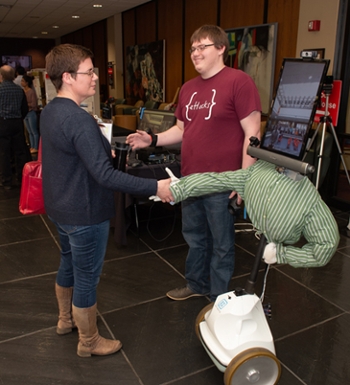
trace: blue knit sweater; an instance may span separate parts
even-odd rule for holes
[[[89,225],[99,223],[110,218],[115,215],[113,191],[119,191],[127,193],[147,196],[156,194],[157,188],[157,181],[152,179],[146,179],[134,177],[113,168],[110,144],[102,134],[94,118],[71,100],[66,98],[57,97],[42,110],[40,121],[40,128],[42,140],[43,188],[45,207],[47,214],[58,223],[76,225]]]

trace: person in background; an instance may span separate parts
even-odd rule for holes
[[[250,166],[255,160],[245,153],[251,136],[260,137],[261,104],[257,89],[252,79],[242,71],[230,68],[225,65],[229,48],[227,33],[220,27],[213,25],[204,25],[195,31],[191,38],[190,56],[194,66],[199,75],[183,85],[179,95],[179,101],[175,113],[177,120],[176,125],[161,134],[151,136],[145,132],[138,131],[128,136],[127,141],[133,149],[154,145],[162,146],[182,142],[181,157],[181,171],[184,176],[195,173],[234,170]],[[210,295],[210,299],[214,301],[218,295],[226,292],[234,270],[234,220],[228,209],[229,193],[222,192],[200,197],[192,197],[182,202],[182,229],[184,237],[189,246],[185,270],[186,286],[169,291],[166,296],[174,300],[184,300],[196,296]]]
[[[160,181],[134,177],[113,168],[111,146],[102,133],[94,117],[81,108],[80,104],[88,97],[94,95],[98,78],[94,71],[92,51],[79,45],[61,44],[52,49],[46,57],[46,70],[57,91],[57,96],[45,106],[41,114],[42,164],[43,192],[46,213],[55,225],[58,231],[61,249],[61,258],[56,280],[55,288],[59,311],[59,318],[56,331],[60,336],[71,332],[73,327],[77,326],[79,334],[77,353],[79,357],[89,357],[93,355],[107,355],[118,351],[122,346],[121,341],[102,338],[99,334],[96,322],[97,311],[96,292],[102,269],[110,228],[109,219],[115,215],[113,191],[142,195],[157,192],[164,202],[170,202],[172,198],[169,188],[170,179]]]
[[[34,154],[38,152],[39,137],[39,133],[37,116],[38,104],[38,100],[36,92],[33,86],[33,78],[27,75],[23,75],[21,81],[21,85],[25,93],[28,105],[28,109],[29,109],[28,113],[24,119],[25,124],[29,135],[30,149],[31,154]]]
[[[22,87],[21,82],[23,75],[27,74],[26,73],[25,68],[21,66],[17,66],[15,72],[15,76],[14,83]]]
[[[13,185],[12,159],[14,158],[14,162],[16,166],[16,175],[19,186],[22,180],[22,172],[24,165],[29,160],[25,141],[23,119],[26,115],[28,111],[27,101],[23,90],[14,83],[15,71],[10,65],[5,65],[0,68],[0,165],[1,185],[4,189],[8,190],[12,189]]]

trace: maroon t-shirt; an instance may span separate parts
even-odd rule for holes
[[[199,76],[187,82],[182,86],[175,115],[179,120],[184,122],[184,130],[181,153],[181,169],[184,176],[194,173],[211,172],[218,172],[241,169],[242,160],[242,150],[244,135],[240,121],[254,111],[261,111],[261,104],[257,88],[250,76],[240,70],[224,67],[220,72],[208,79],[203,79]]]

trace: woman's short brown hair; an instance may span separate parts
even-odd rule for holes
[[[214,44],[216,48],[220,48],[225,47],[223,58],[225,63],[228,56],[229,46],[229,42],[227,33],[220,27],[215,25],[203,25],[195,31],[192,35],[190,40],[191,44],[198,42],[206,38],[210,39]]]
[[[73,74],[78,71],[79,66],[82,62],[88,58],[93,58],[93,54],[91,50],[82,46],[78,45],[70,44],[62,44],[53,48],[46,56],[46,70],[49,76],[57,91],[61,90],[62,84],[62,77],[63,73],[67,72]]]

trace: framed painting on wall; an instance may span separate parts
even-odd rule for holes
[[[276,48],[277,36],[277,23],[264,24],[249,26],[226,30],[230,44],[229,53],[226,65],[232,68],[240,69],[250,75],[254,81],[258,89],[262,106],[262,113],[268,115],[273,94],[273,83],[275,67]]]
[[[165,40],[162,40],[154,42],[126,47],[126,59],[125,94],[128,104],[134,104],[137,100],[161,102],[163,101],[165,79]]]

